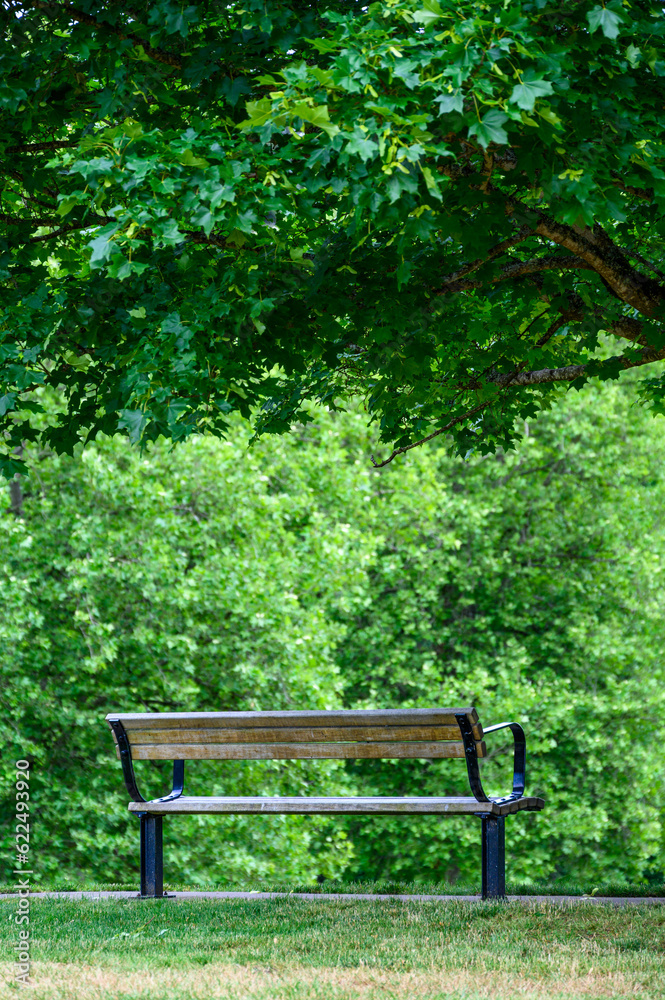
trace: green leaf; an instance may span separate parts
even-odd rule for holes
[[[540,97],[552,94],[553,92],[552,84],[541,77],[536,76],[535,71],[531,70],[527,70],[523,75],[519,84],[515,86],[510,96],[510,101],[517,104],[519,108],[525,111],[532,111],[536,100]]]
[[[418,185],[416,177],[411,173],[403,173],[400,171],[395,171],[388,179],[387,186],[391,203],[398,201],[405,192],[416,194]]]
[[[313,66],[315,67],[309,67],[309,74],[315,78],[321,85],[323,87],[329,88],[333,86],[334,80],[333,74],[331,70]]]
[[[499,144],[504,144],[508,142],[508,136],[502,124],[508,120],[508,116],[503,112],[493,107],[484,117],[481,122],[474,122],[469,128],[469,136],[477,136],[479,142],[484,149],[492,142]]]
[[[238,124],[238,128],[258,127],[264,125],[273,114],[272,101],[266,98],[256,101],[247,101],[245,106],[248,118]]]
[[[292,114],[313,125],[323,130],[331,139],[340,132],[339,127],[331,123],[329,117],[329,113],[327,105],[322,105],[311,107],[303,101],[294,105],[291,110]]]
[[[378,151],[378,143],[368,138],[366,134],[358,128],[356,128],[353,135],[348,140],[345,149],[347,153],[359,155],[364,162],[374,157]]]
[[[56,214],[63,217],[69,213],[79,202],[77,197],[66,198],[66,196],[59,204],[56,210]]]
[[[101,268],[110,257],[114,247],[112,238],[119,228],[119,223],[111,223],[99,230],[97,235],[94,239],[87,243],[87,246],[92,249],[92,254],[90,260],[90,266],[94,269]]]
[[[611,4],[606,7],[597,6],[587,13],[587,19],[592,35],[600,27],[606,38],[615,39],[619,34],[624,15],[617,10],[615,4]]]
[[[460,90],[453,94],[447,94],[441,95],[434,100],[439,106],[439,110],[440,114],[444,114],[452,112],[463,112],[463,96]]]
[[[442,198],[442,194],[436,179],[429,167],[423,167],[422,170],[423,177],[429,192],[440,201]]]
[[[143,132],[143,128],[141,124],[131,119],[125,119],[122,126],[122,132],[130,138],[134,139],[139,137]]]
[[[184,9],[168,13],[165,20],[166,31],[171,34],[179,33],[183,38],[187,36],[189,28],[189,22],[197,21],[197,8],[194,6],[190,6]]]
[[[0,416],[4,416],[9,411],[14,409],[15,405],[16,393],[8,393],[0,397]]]
[[[145,415],[141,410],[124,409],[120,411],[120,415],[117,428],[127,430],[129,438],[132,443],[136,443],[140,440],[142,432],[147,423],[147,419]]]
[[[545,120],[555,128],[561,129],[564,126],[561,120],[551,109],[547,104],[541,106],[537,109],[537,113]]]
[[[86,354],[78,355],[72,351],[62,351],[62,357],[68,365],[76,371],[86,372],[92,362],[92,355]]]
[[[440,4],[435,0],[424,0],[423,9],[413,13],[413,19],[417,22],[427,26],[439,20],[443,14]]]
[[[631,43],[626,50],[626,57],[632,68],[634,68],[638,65],[641,58],[641,50],[635,46]]]
[[[191,148],[187,148],[179,154],[178,159],[181,164],[188,167],[207,168],[210,164],[207,160],[194,154]]]

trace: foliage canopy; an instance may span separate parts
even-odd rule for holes
[[[512,442],[517,421],[549,405],[558,388],[665,357],[663,246],[665,194],[663,142],[664,11],[657,0],[574,0],[513,0],[499,5],[472,0],[383,0],[373,3],[288,0],[182,4],[157,0],[140,8],[113,0],[3,0],[0,74],[0,146],[4,160],[0,232],[0,416],[7,440],[6,473],[22,468],[15,448],[37,434],[20,417],[39,406],[33,391],[41,385],[64,388],[68,406],[45,436],[58,451],[69,451],[80,437],[122,431],[134,441],[185,437],[197,430],[224,435],[231,410],[254,416],[258,431],[282,431],[302,415],[307,398],[330,403],[360,392],[385,442],[403,449],[432,433],[450,431],[460,452]],[[624,339],[620,356],[600,361],[593,356],[602,330]],[[644,383],[644,396],[660,407],[665,384],[657,374]]]

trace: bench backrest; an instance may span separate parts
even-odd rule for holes
[[[165,713],[148,714],[110,713],[106,719],[121,722],[126,733],[134,760],[157,759],[175,760],[212,759],[236,760],[317,758],[325,759],[364,758],[465,758],[465,751],[456,714],[465,715],[474,733],[478,758],[486,755],[482,728],[474,707],[452,708],[377,710]]]

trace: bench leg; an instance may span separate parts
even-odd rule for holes
[[[482,816],[482,899],[488,899],[505,898],[505,817],[489,816]]]
[[[163,888],[163,851],[162,828],[162,815],[140,814],[140,894],[142,898],[160,898],[164,897]]]

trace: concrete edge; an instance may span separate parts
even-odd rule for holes
[[[202,899],[242,900],[247,901],[257,900],[290,899],[308,901],[391,901],[437,903],[456,902],[482,903],[480,895],[447,895],[345,894],[257,892],[207,891],[182,891],[168,894],[168,900],[179,901]],[[595,905],[611,905],[615,906],[665,904],[665,897],[628,897],[550,896],[506,896],[506,902],[560,905],[589,903]],[[79,901],[86,900],[98,901],[104,899],[139,899],[138,892],[126,891],[89,891],[55,892],[29,892],[29,898],[59,898]],[[20,899],[18,894],[0,894],[0,900]]]

